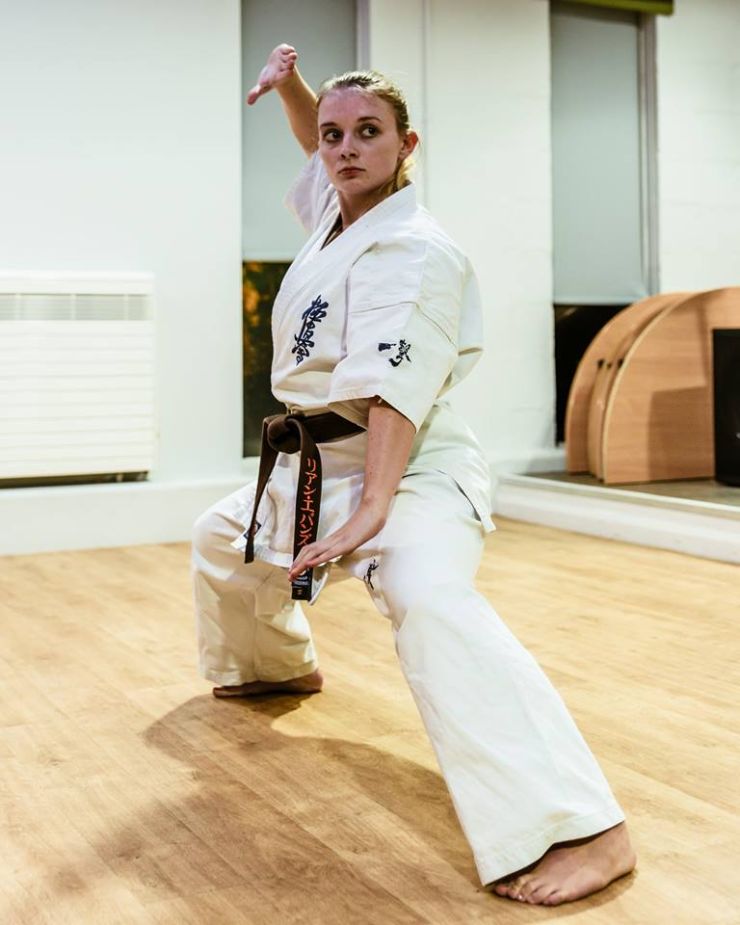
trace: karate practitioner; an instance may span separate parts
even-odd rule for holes
[[[378,610],[390,620],[399,661],[433,746],[483,884],[515,900],[554,905],[590,894],[633,869],[635,861],[622,811],[559,695],[536,663],[473,586],[486,532],[490,532],[488,467],[473,434],[441,397],[472,368],[482,352],[481,309],[474,275],[468,260],[416,199],[407,161],[417,143],[401,92],[377,73],[350,73],[324,83],[317,98],[298,73],[294,48],[282,44],[271,53],[248,102],[275,88],[308,161],[286,199],[310,235],[284,279],[273,308],[273,391],[289,414],[265,421],[259,479],[210,508],[194,525],[193,568],[201,669],[218,697],[247,696],[268,691],[320,691],[323,681],[301,600],[313,603],[327,579],[362,578]]]

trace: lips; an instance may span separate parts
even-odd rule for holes
[[[362,168],[352,167],[347,167],[349,168],[344,168],[339,171],[340,175],[353,175],[362,172],[364,172]]]

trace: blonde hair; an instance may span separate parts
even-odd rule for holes
[[[379,97],[389,103],[394,111],[398,133],[403,138],[411,129],[407,103],[400,88],[379,72],[372,70],[349,71],[325,80],[319,88],[317,96],[317,108],[328,93],[338,90],[356,88]],[[397,167],[384,195],[388,196],[408,185],[411,181],[414,165],[413,159],[409,154]]]

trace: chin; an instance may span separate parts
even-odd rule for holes
[[[359,175],[355,177],[345,177],[339,176],[334,183],[335,188],[355,194],[363,193],[371,191],[374,187],[371,181],[370,183],[365,175]]]

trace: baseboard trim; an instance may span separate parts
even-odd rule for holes
[[[189,541],[195,518],[213,503],[241,487],[256,470],[256,461],[245,460],[244,472],[237,472],[232,478],[160,482],[137,482],[6,489],[0,491],[0,555],[23,555],[43,552]]]
[[[494,497],[494,514],[571,531],[740,564],[740,510],[717,504],[600,487],[577,485],[514,474],[498,476]]]

